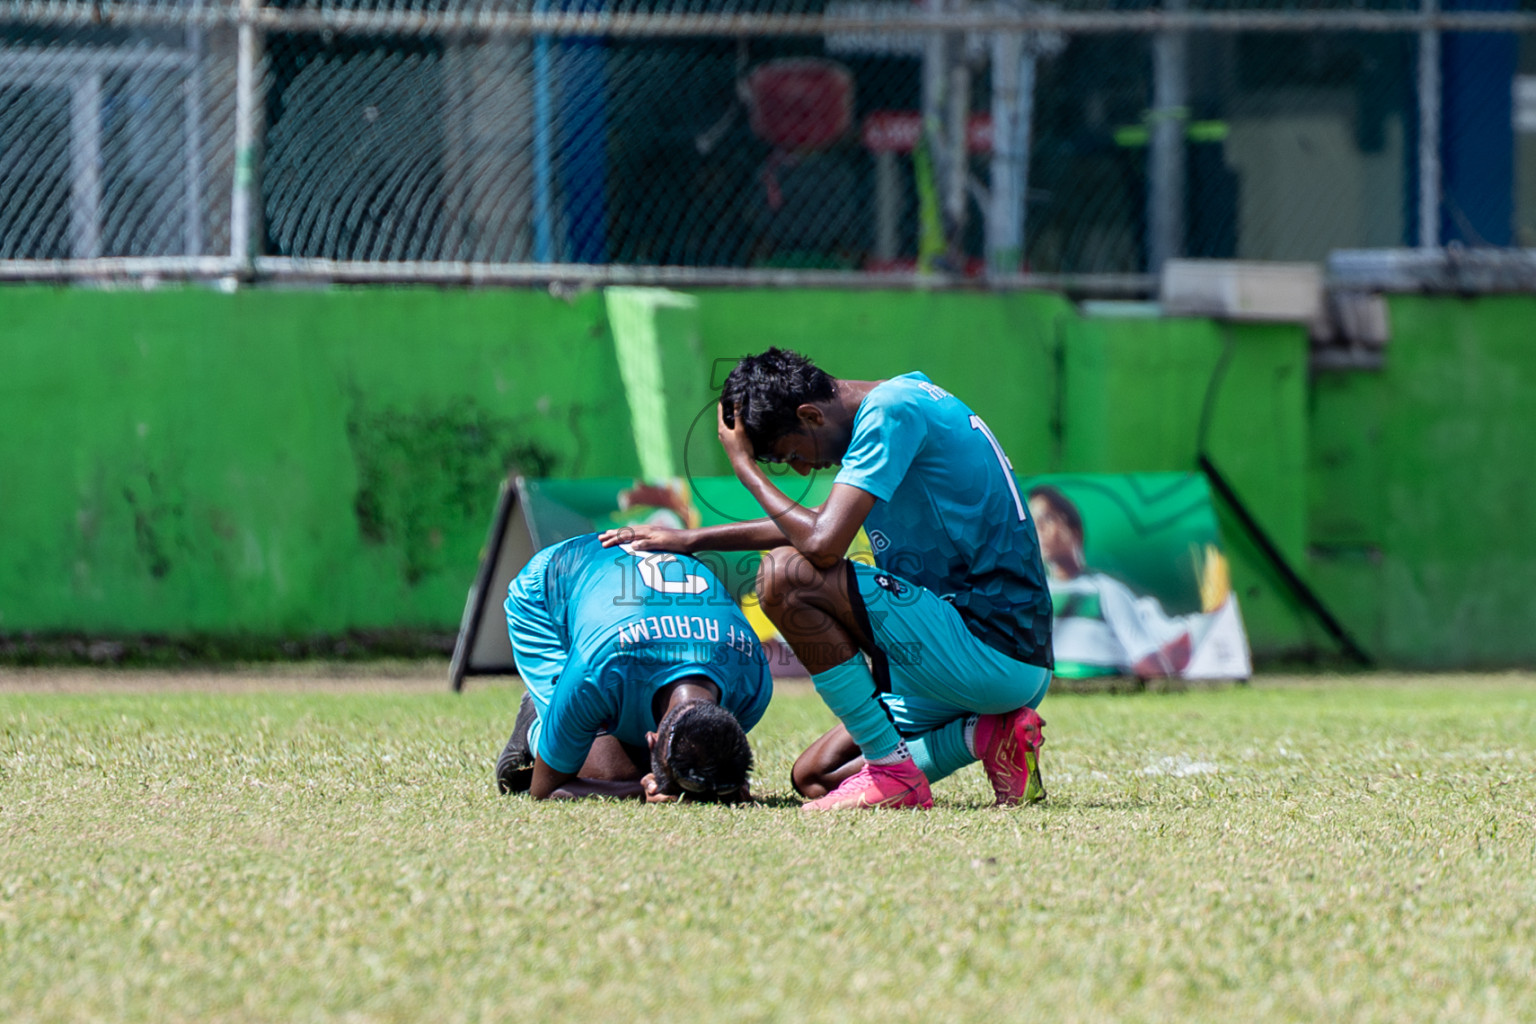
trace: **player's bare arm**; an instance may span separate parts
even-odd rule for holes
[[[630,799],[643,798],[647,795],[642,780],[614,780],[583,778],[571,773],[560,772],[552,768],[541,759],[536,757],[529,794],[536,799],[578,799],[592,797],[605,797],[619,799]]]
[[[702,551],[761,551],[787,546],[797,546],[812,562],[824,568],[836,563],[853,539],[873,503],[873,498],[858,489],[836,484],[828,501],[818,508],[799,505],[784,496],[754,461],[747,469],[772,489],[769,496],[762,495],[738,472],[738,476],[759,503],[778,495],[773,507],[790,510],[781,516],[695,529],[679,529],[644,524],[611,529],[599,535],[605,548],[626,544],[634,550],[696,554]],[[823,547],[836,551],[836,557],[819,561],[811,553]],[[811,545],[810,549],[800,547],[802,542]],[[839,537],[847,539],[838,547]],[[794,526],[785,522],[792,517]]]
[[[648,803],[666,803],[679,801],[690,785],[677,786],[675,777],[679,770],[672,746],[680,716],[690,705],[706,704],[718,707],[721,694],[719,687],[706,676],[692,676],[668,685],[656,694],[658,728],[670,735],[663,741],[654,730],[645,734],[646,750],[632,750],[611,735],[597,735],[579,772],[562,772],[535,755],[529,793],[534,799],[579,799],[597,797],[616,799],[641,799]],[[752,799],[747,781],[734,790],[702,792],[695,786],[693,790],[695,798],[749,803]],[[637,766],[648,756],[653,770],[646,772]],[[667,781],[659,776],[667,773]]]
[[[643,524],[606,530],[599,537],[605,548],[625,544],[637,551],[661,551],[686,554],[695,554],[702,551],[758,551],[786,545],[790,543],[770,519],[765,519],[694,529],[682,529]]]

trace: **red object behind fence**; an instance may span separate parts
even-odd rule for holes
[[[814,58],[772,60],[756,67],[747,77],[751,128],[757,136],[777,148],[794,150],[826,148],[845,136],[852,122],[854,82],[851,73],[839,63]]]

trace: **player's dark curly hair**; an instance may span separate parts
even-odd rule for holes
[[[1046,502],[1081,542],[1085,539],[1084,524],[1081,514],[1075,503],[1058,488],[1052,485],[1044,484],[1030,488],[1026,498],[1031,501],[1038,497]]]
[[[779,438],[800,428],[796,410],[804,403],[830,400],[833,396],[833,378],[817,367],[810,359],[795,352],[774,347],[759,355],[745,357],[730,372],[723,387],[721,401],[727,426],[734,426],[736,416],[741,417],[755,452],[760,456],[768,453]]]
[[[730,711],[715,703],[701,700],[684,703],[669,710],[657,727],[657,738],[652,750],[652,770],[661,792],[673,795],[685,795],[690,799],[727,801],[735,799],[746,785],[753,765],[753,755],[744,730]]]

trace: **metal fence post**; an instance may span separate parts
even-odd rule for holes
[[[533,128],[533,227],[534,231],[533,260],[537,263],[549,263],[555,260],[553,233],[553,163],[552,149],[553,117],[551,44],[548,35],[538,34],[533,39],[533,93],[534,97]],[[549,0],[534,0],[533,10],[536,15],[548,13]]]
[[[71,199],[71,254],[79,260],[101,256],[101,207],[102,189],[101,156],[102,76],[97,68],[83,70],[72,82],[70,119]]]
[[[1021,266],[1032,98],[1033,60],[1024,58],[1023,33],[997,33],[991,40],[993,150],[989,188],[989,208],[986,223],[988,275],[995,278],[1019,273]]]
[[[203,69],[205,51],[204,30],[199,26],[187,26],[184,35],[185,44],[193,62],[183,82],[183,114],[185,122],[184,197],[185,209],[183,231],[183,243],[186,256],[201,256],[204,248],[204,236],[202,192],[205,135],[202,112],[205,100],[206,80]]]
[[[258,179],[258,158],[263,85],[260,72],[262,55],[262,31],[255,22],[262,0],[241,0],[239,25],[237,32],[237,62],[235,107],[234,174],[231,198],[231,256],[237,266],[239,275],[248,278],[253,275],[260,235],[260,203]]]
[[[1441,167],[1440,160],[1441,108],[1440,34],[1437,29],[1430,27],[1419,31],[1419,41],[1417,87],[1418,115],[1419,247],[1429,249],[1438,248],[1440,244]],[[1421,9],[1426,18],[1437,12],[1437,0],[1421,0]]]
[[[947,92],[945,96],[947,133],[944,155],[940,165],[943,169],[943,205],[949,254],[956,270],[963,268],[963,257],[960,252],[968,211],[969,143],[969,114],[971,99],[971,73],[964,56],[964,37],[956,34],[950,42]],[[951,9],[963,12],[963,0],[951,0]]]
[[[1154,76],[1148,158],[1147,272],[1158,274],[1166,260],[1181,255],[1185,230],[1185,184],[1186,168],[1185,135],[1187,118],[1187,70],[1188,36],[1184,31],[1160,31],[1154,41]],[[1164,10],[1172,12],[1187,10],[1187,0],[1165,0]]]
[[[936,30],[925,33],[921,83],[922,143],[926,151],[941,204],[946,194],[947,172],[945,164],[948,156],[946,124],[950,53],[949,34]],[[922,0],[924,12],[941,19],[947,8],[946,0]],[[924,230],[919,227],[919,269],[924,265],[922,234]]]

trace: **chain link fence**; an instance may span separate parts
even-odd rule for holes
[[[1352,4],[1208,2],[1040,4],[951,0],[581,0],[133,3],[0,0],[0,277],[60,277],[111,274],[379,279],[839,280],[984,277],[1002,283],[1084,275],[1134,282],[1174,255],[1320,261],[1335,249],[1432,245],[1536,246],[1536,0],[1478,0],[1479,10],[1380,0]]]
[[[230,252],[228,207],[233,183],[230,114],[234,104],[233,29],[165,26],[130,29],[107,27],[65,28],[0,21],[0,260],[47,260],[101,257],[177,257]]]

